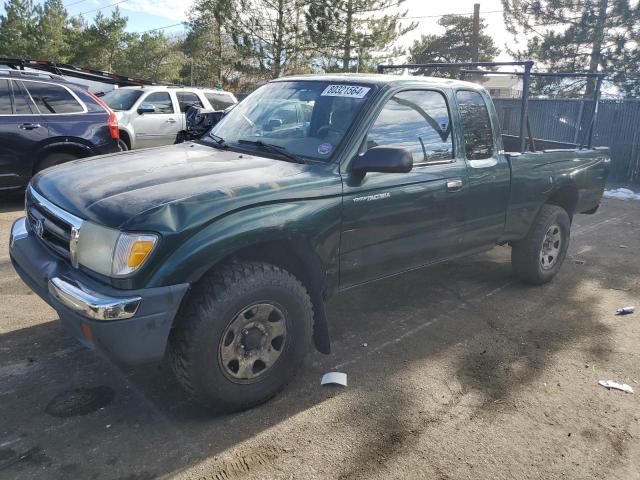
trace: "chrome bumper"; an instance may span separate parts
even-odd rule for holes
[[[16,241],[27,237],[28,235],[26,217],[21,217],[15,220],[11,228],[10,239],[10,248],[14,248],[13,247]]]
[[[106,296],[92,291],[76,283],[71,282],[59,277],[49,279],[48,288],[50,295],[62,304],[69,309],[94,320],[116,320],[127,319],[133,317],[137,311],[141,301],[141,296],[124,297],[120,298]]]

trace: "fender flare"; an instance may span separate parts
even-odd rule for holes
[[[193,283],[199,280],[205,273],[226,260],[268,244],[286,245],[301,264],[306,278],[300,278],[309,290],[314,310],[314,323],[313,340],[316,347],[321,353],[330,353],[330,339],[324,303],[326,296],[335,289],[338,279],[338,266],[339,228],[332,229],[334,233],[328,237],[312,231],[319,224],[308,218],[309,210],[318,213],[317,205],[312,206],[299,204],[300,210],[290,203],[278,205],[266,205],[245,211],[253,217],[251,222],[246,222],[244,215],[231,215],[210,224],[177,246],[163,259],[159,268],[152,272],[146,285],[151,286],[185,282]],[[292,208],[297,211],[288,210],[285,224],[278,224],[276,214],[279,207],[287,209]],[[328,208],[341,209],[340,198],[329,200]],[[300,226],[301,219],[306,219],[304,228]],[[253,216],[259,209],[265,209],[259,215]],[[269,221],[263,223],[258,218]],[[287,252],[280,248],[279,252]]]
[[[55,141],[44,145],[37,149],[34,156],[34,160],[31,168],[32,170],[32,176],[37,169],[40,163],[50,155],[56,153],[73,153],[78,155],[78,159],[95,155],[95,153],[91,147],[83,143],[73,140],[75,141]]]
[[[54,153],[61,150],[70,151],[70,150],[74,151],[79,152],[84,156],[90,156],[96,154],[91,147],[82,143],[75,141],[57,141],[55,142],[49,143],[43,146],[38,150],[36,155],[40,160],[50,153]]]

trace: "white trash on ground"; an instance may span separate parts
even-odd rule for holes
[[[597,383],[602,386],[608,389],[615,389],[623,391],[627,393],[634,393],[633,389],[630,385],[626,384],[619,383],[612,380],[601,380]]]
[[[626,306],[628,307],[623,307],[617,310],[616,313],[618,315],[625,315],[629,314],[634,313],[635,309],[635,307],[633,306]]]
[[[330,372],[325,374],[324,374],[321,381],[321,385],[332,384],[341,385],[347,387],[347,374],[339,372]]]
[[[611,190],[604,190],[603,196],[607,198],[612,198],[624,200],[635,200],[640,201],[640,193],[636,193],[629,189],[625,188],[619,188]]]

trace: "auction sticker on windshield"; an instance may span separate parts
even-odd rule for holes
[[[350,97],[348,98],[363,98],[367,94],[370,89],[369,87],[364,87],[352,85],[328,85],[324,90],[320,96]]]
[[[319,154],[324,155],[329,154],[333,148],[332,144],[328,143],[323,143],[319,145],[317,150]]]

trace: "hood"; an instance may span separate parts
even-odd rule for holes
[[[227,151],[191,142],[177,145],[134,151],[74,161],[48,170],[34,177],[31,184],[43,196],[60,207],[81,218],[115,228],[123,228],[141,224],[140,219],[169,206],[181,205],[183,222],[173,216],[161,226],[172,230],[179,229],[190,211],[208,208],[212,217],[220,213],[249,204],[286,198],[318,195],[323,187],[313,188],[313,168],[308,165],[295,164],[273,159]],[[315,180],[326,177],[326,173]]]

